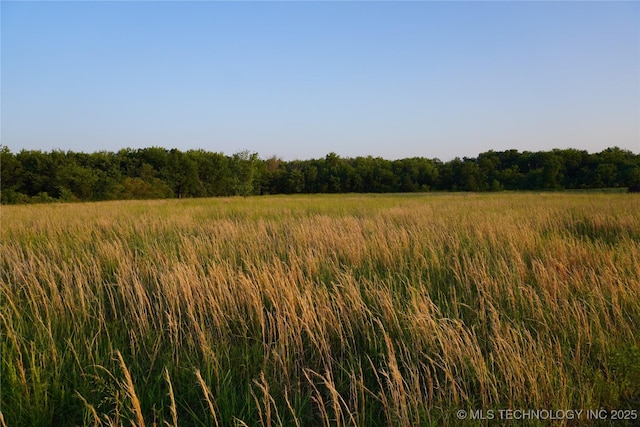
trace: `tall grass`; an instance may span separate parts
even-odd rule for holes
[[[640,407],[640,198],[624,194],[488,194],[484,195],[284,196],[258,198],[127,202],[2,207],[0,292],[1,356],[0,413],[7,425],[147,425],[196,426],[253,425],[399,426],[457,424],[456,409],[628,409]]]

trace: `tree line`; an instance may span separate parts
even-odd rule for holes
[[[100,151],[94,153],[28,150],[13,153],[6,147],[0,147],[1,200],[2,204],[61,201],[85,201],[190,197],[307,193],[337,193],[356,192],[363,193],[451,191],[553,190],[628,187],[640,184],[640,155],[614,146],[595,154],[576,149],[558,149],[535,152],[513,150],[484,152],[473,158],[456,158],[448,162],[420,157],[391,160],[371,156],[347,158],[331,153],[319,159],[285,161],[276,157],[262,159],[255,153],[242,151],[229,156],[222,153],[199,150],[184,151],[154,147],[139,149],[123,149],[117,152]]]

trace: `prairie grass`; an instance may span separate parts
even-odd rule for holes
[[[260,425],[399,426],[465,424],[456,418],[457,409],[638,409],[640,400],[640,198],[625,194],[505,194],[273,196],[250,198],[137,201],[2,207],[0,291],[1,360],[0,421],[10,426],[86,425],[91,426],[147,425],[192,426]],[[541,425],[546,422],[531,420],[522,424]],[[565,420],[559,424],[587,422]]]

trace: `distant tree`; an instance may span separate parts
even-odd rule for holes
[[[65,164],[60,166],[57,171],[57,181],[60,194],[64,192],[68,202],[75,199],[82,200],[90,200],[93,198],[94,186],[97,179],[93,169],[84,167],[79,165],[76,162],[70,161]]]
[[[3,204],[19,202],[27,197],[25,195],[19,192],[22,182],[23,174],[24,172],[20,160],[14,155],[10,151],[8,147],[0,145],[0,202]]]
[[[22,150],[16,156],[17,161],[22,165],[22,177],[18,191],[29,196],[35,196],[42,193],[47,193],[47,197],[57,197],[58,193],[58,186],[56,182],[56,167],[51,153],[48,154],[38,150]]]
[[[437,189],[447,191],[457,191],[459,187],[458,183],[460,179],[460,169],[462,162],[460,158],[457,157],[448,162],[443,162],[438,165],[438,176]]]
[[[123,186],[124,190],[122,194],[123,198],[128,199],[157,199],[173,197],[174,193],[170,187],[162,180],[155,178],[150,181],[146,181],[142,178],[134,177],[135,178],[128,177],[125,178]]]
[[[460,184],[459,189],[466,191],[480,191],[484,180],[479,166],[474,160],[465,158],[460,168],[460,176],[459,180]]]
[[[418,158],[408,158],[407,159],[397,160],[392,163],[392,170],[398,177],[400,187],[399,190],[403,192],[414,192],[419,190],[420,186],[419,182],[420,178],[420,163]]]
[[[630,169],[630,170],[628,179],[626,183],[626,185],[631,186],[635,186],[640,185],[640,164]]]
[[[596,166],[594,177],[594,186],[596,187],[603,188],[614,187],[618,186],[617,178],[617,168],[615,164],[609,163],[601,163]]]
[[[543,185],[545,189],[559,189],[562,178],[560,173],[562,165],[561,158],[553,153],[545,153],[541,155],[542,159],[543,181]]]
[[[0,186],[2,203],[13,203],[134,198],[187,197],[289,193],[344,192],[404,192],[436,190],[455,191],[539,190],[546,189],[620,187],[630,187],[640,183],[640,155],[615,147],[591,155],[583,150],[571,149],[520,153],[516,150],[483,152],[476,158],[456,158],[448,162],[416,157],[391,161],[378,157],[343,158],[332,152],[322,158],[287,162],[274,156],[262,161],[255,152],[241,151],[230,156],[199,150],[180,151],[154,147],[134,150],[129,148],[116,152],[78,153],[55,150],[47,153],[35,150],[23,150],[14,155],[7,147],[0,146]]]
[[[303,172],[299,169],[293,169],[288,173],[287,184],[287,193],[301,193],[304,189],[305,181]]]
[[[179,198],[188,197],[201,196],[204,192],[198,174],[198,164],[191,156],[176,149],[169,150],[167,166],[166,182],[173,191],[175,196]]]
[[[377,192],[376,184],[375,169],[376,169],[375,160],[370,156],[365,157],[358,157],[354,159],[353,166],[355,173],[354,185],[355,187],[354,191],[361,192]]]
[[[286,163],[281,159],[275,156],[273,156],[262,162],[260,176],[261,194],[274,194],[287,192],[285,183],[287,171],[286,168]]]
[[[247,149],[234,154],[231,159],[231,188],[234,195],[248,196],[254,193],[256,182],[259,182],[258,169],[258,157],[257,153],[250,153]]]
[[[376,192],[395,192],[400,191],[400,180],[398,176],[394,174],[391,161],[386,160],[380,157],[373,158],[374,169],[373,184]]]
[[[318,166],[316,161],[312,161],[303,163],[301,170],[303,171],[305,178],[305,191],[312,193],[318,192],[319,184],[319,177]]]
[[[525,175],[521,173],[517,164],[516,164],[508,168],[505,168],[496,172],[497,180],[502,188],[509,190],[516,190],[524,188]]]
[[[139,160],[140,164],[146,163],[152,167],[155,172],[154,176],[166,176],[170,175],[169,164],[171,155],[169,151],[163,148],[154,146],[152,147],[141,149],[137,151],[136,155]],[[172,150],[174,155],[179,151],[177,150]]]
[[[202,196],[225,196],[230,194],[230,181],[229,158],[221,153],[207,152],[203,150],[187,151],[187,154],[192,161],[195,162],[200,189]]]
[[[563,150],[553,150],[553,153],[561,158],[562,168],[562,178],[560,185],[564,188],[580,188],[582,182],[584,182],[584,177],[586,162],[589,156],[587,150],[567,149]]]
[[[138,155],[136,151],[129,148],[119,150],[116,154],[116,162],[118,163],[118,167],[123,177],[139,177],[142,160]]]
[[[502,188],[498,178],[499,178],[499,172],[501,161],[497,153],[492,150],[479,155],[477,160],[480,171],[479,173],[480,179],[479,185],[481,190],[485,190],[496,191]]]
[[[91,169],[95,176],[92,191],[91,200],[106,200],[123,198],[121,195],[124,190],[124,178],[120,170],[116,153],[101,151],[87,156],[81,163],[87,168]]]

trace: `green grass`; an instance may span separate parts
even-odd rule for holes
[[[457,409],[636,409],[640,405],[638,334],[640,327],[640,198],[625,194],[584,193],[492,194],[330,195],[112,202],[3,207],[0,245],[1,369],[0,411],[6,425],[178,425],[182,426],[265,425],[458,425]]]

